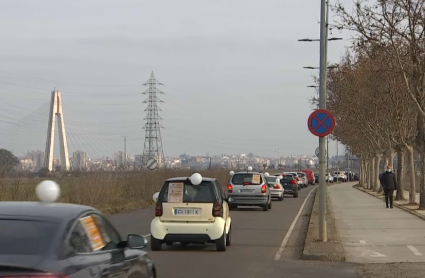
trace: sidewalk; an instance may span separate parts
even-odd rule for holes
[[[341,184],[328,187],[328,192],[332,206],[336,224],[344,250],[346,261],[356,263],[384,263],[407,262],[425,262],[425,221],[399,208],[386,209],[383,201],[373,196],[367,194],[352,187],[352,183],[347,184]]]
[[[395,206],[397,206],[418,216],[424,219],[425,221],[425,211],[421,210],[418,210],[419,206],[420,205],[408,205],[409,191],[403,190],[403,195],[406,200],[398,201],[394,201]],[[366,192],[371,195],[381,199],[384,201],[384,197],[383,193],[377,193],[372,190],[366,189],[360,187],[356,189],[358,189]],[[417,204],[419,204],[419,200],[420,198],[419,193],[415,193],[415,200]],[[396,192],[394,192],[394,199],[396,195]]]

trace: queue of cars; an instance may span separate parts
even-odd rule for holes
[[[160,190],[152,196],[155,203],[155,216],[151,223],[151,238],[150,242],[151,250],[156,251],[161,250],[164,244],[170,246],[176,243],[185,244],[214,244],[217,251],[226,251],[227,247],[231,245],[232,231],[232,222],[230,211],[235,209],[239,206],[252,206],[261,207],[264,212],[272,209],[272,199],[283,201],[285,195],[291,195],[297,199],[300,188],[308,186],[310,182],[314,184],[314,178],[309,177],[310,173],[283,173],[272,176],[267,173],[253,171],[251,166],[246,171],[236,172],[230,171],[230,179],[227,187],[223,187],[217,179],[202,177],[198,172],[189,177],[179,177],[167,179]]]

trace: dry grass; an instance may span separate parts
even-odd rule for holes
[[[155,192],[159,191],[165,179],[172,177],[189,176],[195,172],[186,170],[157,169],[159,170],[153,171],[110,173],[105,172],[89,173],[85,173],[75,177],[49,178],[58,182],[61,188],[61,197],[59,202],[81,204],[91,206],[96,208],[107,214],[112,214],[147,207],[153,204],[152,197]],[[4,179],[0,180],[0,201],[36,201],[35,188],[43,179],[31,179],[18,177],[11,179]],[[213,169],[198,172],[203,176],[217,178],[223,186],[226,186],[230,178],[229,170],[218,170]]]

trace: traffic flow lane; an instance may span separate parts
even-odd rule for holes
[[[214,245],[190,245],[184,246],[177,244],[170,246],[163,246],[162,251],[148,252],[157,265],[159,277],[218,277],[265,277],[275,273],[277,277],[281,277],[281,261],[275,261],[275,257],[288,230],[306,198],[314,187],[312,186],[301,190],[298,198],[287,197],[282,201],[273,201],[271,210],[266,212],[256,207],[250,208],[244,207],[231,211],[232,223],[232,243],[225,252],[217,252]]]
[[[126,213],[116,214],[108,217],[112,224],[116,227],[123,238],[124,238],[129,234],[136,234],[145,235],[150,234],[150,224],[155,212],[153,207],[150,208],[142,209]]]

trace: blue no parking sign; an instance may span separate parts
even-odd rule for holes
[[[311,133],[316,136],[320,137],[324,137],[330,134],[334,129],[335,125],[335,121],[333,116],[328,110],[322,109],[317,109],[319,110],[315,110],[313,113],[312,112],[308,119],[308,127]]]

